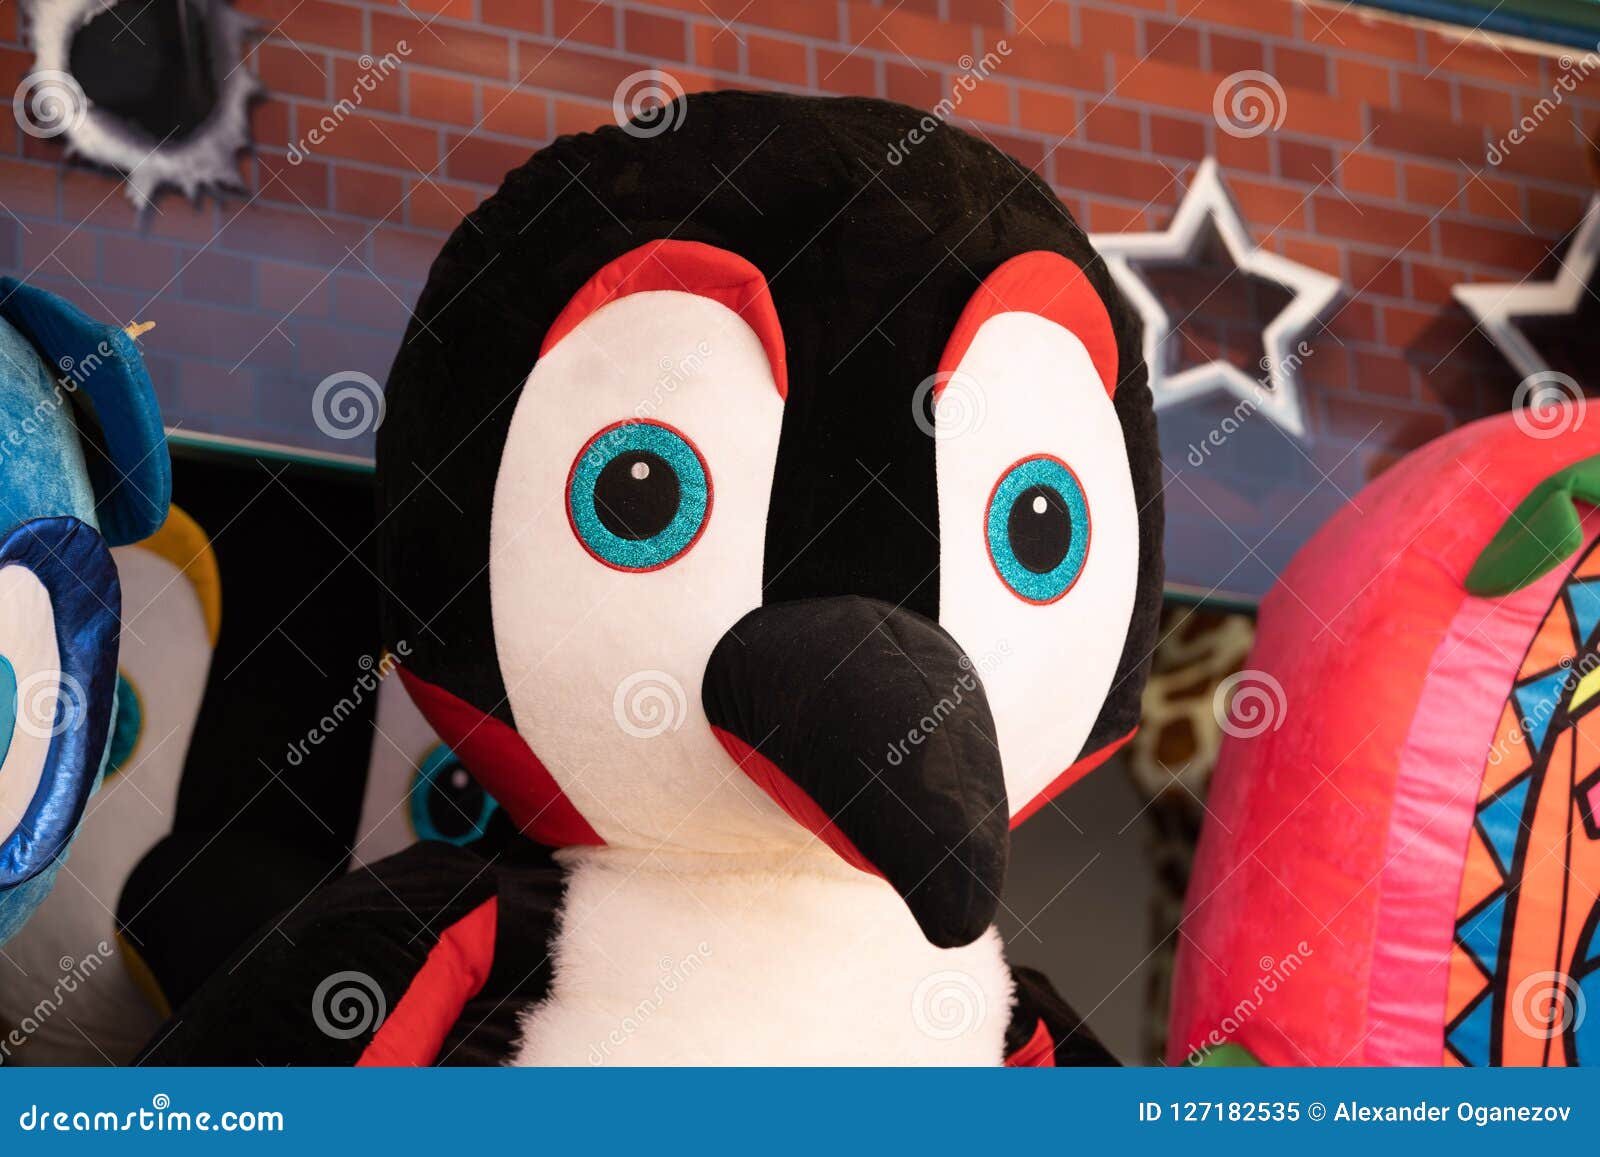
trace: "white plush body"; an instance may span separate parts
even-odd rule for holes
[[[522,1039],[512,1063],[520,1065],[1000,1065],[1013,997],[1013,982],[995,929],[963,948],[941,950],[927,943],[900,897],[884,882],[846,865],[816,843],[805,851],[771,855],[688,855],[587,847],[559,853],[569,875],[553,956],[551,995],[524,1016]]]

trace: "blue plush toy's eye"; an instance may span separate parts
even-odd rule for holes
[[[709,517],[713,493],[709,473],[697,449],[681,433],[659,422],[632,420],[608,426],[590,439],[574,461],[567,486],[567,508],[572,527],[580,542],[597,560],[615,569],[637,572],[655,570],[676,560],[696,542]]]
[[[474,779],[447,745],[439,744],[433,748],[423,760],[410,790],[409,809],[413,828],[419,839],[444,841],[460,846],[482,838],[498,804]]]
[[[993,490],[986,515],[989,553],[999,577],[1020,599],[1037,604],[1052,603],[1067,593],[1081,573],[1089,549],[1090,521],[1086,498],[1076,475],[1064,462],[1046,454],[1021,460],[1006,471]]]

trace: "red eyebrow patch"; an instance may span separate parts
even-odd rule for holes
[[[592,276],[561,311],[547,332],[540,348],[541,358],[594,311],[624,296],[644,291],[676,291],[692,293],[716,301],[737,313],[755,333],[765,349],[780,397],[787,396],[786,356],[782,332],[766,281],[754,264],[732,252],[701,242],[667,239],[650,242],[612,260]]]
[[[1078,337],[1088,352],[1109,396],[1114,396],[1118,370],[1117,340],[1107,307],[1082,269],[1069,259],[1050,251],[1029,251],[1006,260],[985,278],[964,308],[948,341],[938,366],[941,376],[934,395],[961,361],[982,325],[996,315],[1011,312],[1029,312],[1061,326]]]

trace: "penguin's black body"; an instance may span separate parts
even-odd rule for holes
[[[408,645],[402,676],[422,711],[529,837],[495,848],[419,847],[323,889],[198,992],[149,1051],[171,1063],[1107,1063],[1110,1059],[1040,976],[1008,967],[992,928],[1012,826],[1113,750],[1134,728],[1161,595],[1159,459],[1137,323],[1080,229],[1042,182],[986,143],[888,102],[724,93],[689,97],[650,121],[559,140],[524,165],[456,231],[437,260],[392,373],[379,441],[380,543],[388,646]],[[346,1035],[311,1013],[347,974],[361,975],[384,1015]],[[928,1019],[940,984],[961,987],[980,1016],[957,1032]]]

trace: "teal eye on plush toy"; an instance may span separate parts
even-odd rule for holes
[[[590,439],[574,461],[567,487],[567,509],[574,532],[587,551],[603,564],[623,571],[644,572],[662,568],[683,555],[698,539],[708,520],[712,499],[711,479],[702,457],[685,435],[662,423],[632,419],[605,428]]]
[[[1040,455],[1021,460],[1006,471],[992,492],[985,520],[990,557],[1000,578],[1013,593],[1029,603],[1044,604],[1056,601],[1069,591],[1081,572],[1089,549],[1090,521],[1084,490],[1070,467],[1054,456]]]
[[[498,806],[496,802],[470,774],[450,747],[440,743],[424,758],[413,781],[409,797],[409,808],[412,825],[419,839],[444,841],[460,846],[482,838]]]

